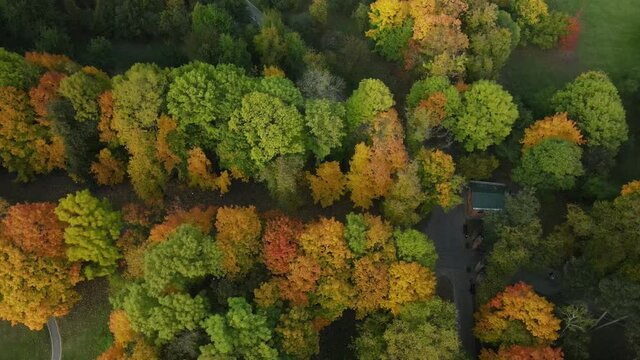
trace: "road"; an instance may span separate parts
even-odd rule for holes
[[[57,322],[55,318],[50,318],[47,323],[47,326],[49,331],[51,343],[51,347],[52,351],[51,360],[62,360],[61,338]]]
[[[465,240],[463,232],[463,226],[465,221],[464,206],[459,206],[446,213],[440,208],[435,208],[432,212],[427,224],[422,226],[421,230],[427,234],[429,238],[433,240],[439,257],[436,267],[436,276],[441,277],[446,277],[452,282],[454,299],[458,315],[458,325],[459,335],[463,348],[471,358],[476,358],[477,351],[475,339],[472,332],[473,326],[474,301],[470,289],[470,277],[466,270],[468,266],[473,267],[480,257],[473,251],[465,248]]]
[[[261,25],[264,15],[251,1],[247,0],[245,0],[249,14],[252,19],[257,25]]]

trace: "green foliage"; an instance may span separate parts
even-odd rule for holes
[[[260,171],[257,175],[257,179],[266,183],[268,189],[270,194],[276,201],[279,206],[285,209],[292,209],[301,204],[300,188],[299,183],[301,179],[304,165],[304,158],[300,155],[291,155],[279,156],[267,164]]]
[[[557,45],[561,37],[567,34],[569,23],[569,15],[565,13],[557,11],[552,11],[546,16],[542,17],[538,23],[523,28],[522,37],[524,42],[528,42],[543,49],[551,49]]]
[[[418,210],[422,204],[428,199],[422,189],[418,172],[417,164],[413,163],[397,172],[396,178],[384,199],[382,206],[383,213],[386,219],[397,225],[406,226],[413,226],[421,220],[421,214]]]
[[[631,350],[636,354],[640,354],[640,341],[638,319],[640,319],[640,284],[636,281],[629,281],[623,277],[615,276],[602,279],[599,284],[600,295],[597,300],[599,304],[617,318],[627,316],[625,335],[627,341],[631,346]]]
[[[434,270],[438,256],[433,242],[423,233],[414,229],[409,229],[404,231],[398,230],[394,231],[394,238],[396,243],[397,251],[399,259],[409,262],[417,262],[426,268]]]
[[[113,21],[112,29],[115,31],[116,36],[122,38],[133,38],[154,35],[157,30],[160,10],[162,10],[164,3],[162,0],[148,0],[144,1],[136,0],[121,0],[115,2],[113,18],[108,20]]]
[[[519,165],[512,173],[512,178],[517,182],[524,185],[534,187],[543,190],[554,190],[558,189],[565,190],[573,188],[575,184],[576,177],[582,176],[584,172],[581,162],[582,149],[577,145],[564,140],[556,139],[546,139],[539,144],[531,148],[525,150]]]
[[[470,152],[476,150],[485,150],[490,146],[502,142],[510,133],[513,125],[518,117],[518,110],[511,95],[495,82],[482,80],[473,84],[468,91],[464,93],[462,109],[455,119],[445,119],[443,125],[453,133],[456,141],[463,143],[465,150]]]
[[[186,133],[194,144],[211,146],[214,141],[220,138],[219,124],[224,122],[230,117],[233,110],[239,107],[243,96],[252,90],[255,86],[253,80],[245,75],[244,70],[233,65],[225,65],[215,66],[200,62],[195,62],[173,70],[171,83],[167,95],[167,107],[169,114],[175,117],[181,130]]]
[[[462,104],[461,101],[461,97],[456,88],[452,85],[447,77],[443,76],[433,76],[422,80],[416,81],[412,86],[406,99],[406,104],[409,109],[414,109],[424,100],[437,93],[444,93],[446,100],[445,108],[447,116],[452,116],[458,112]]]
[[[228,12],[214,4],[202,4],[198,2],[195,5],[191,13],[191,31],[197,34],[209,34],[214,29],[220,33],[231,33],[234,21]]]
[[[628,127],[626,121],[625,112],[617,90],[606,74],[602,72],[591,71],[582,74],[553,96],[552,102],[557,112],[567,112],[570,119],[575,120],[578,126],[586,138],[587,146],[592,147],[600,146],[615,152],[628,137]]]
[[[223,315],[217,314],[209,317],[203,321],[202,325],[211,339],[211,344],[201,347],[201,355],[198,359],[213,359],[232,358],[255,359],[274,360],[278,359],[278,352],[272,345],[273,330],[269,327],[267,316],[255,314],[250,304],[243,298],[228,298],[229,311]]]
[[[471,154],[461,157],[457,165],[459,173],[468,180],[486,180],[491,178],[493,173],[499,167],[499,161],[495,156],[484,153],[471,153]]]
[[[109,67],[112,63],[114,58],[113,50],[111,41],[104,37],[100,36],[91,39],[88,44],[85,53],[85,61],[89,64],[98,67],[98,68],[109,69]]]
[[[304,100],[300,91],[291,80],[284,77],[273,76],[264,78],[261,80],[258,86],[258,91],[277,97],[289,105],[293,105],[297,107],[302,107]]]
[[[55,213],[60,220],[68,224],[64,232],[64,240],[67,247],[67,256],[70,261],[86,261],[91,262],[84,269],[85,276],[89,279],[99,276],[107,275],[115,271],[117,261],[121,256],[118,250],[114,245],[114,241],[119,237],[122,225],[121,216],[119,212],[112,210],[110,203],[106,199],[100,200],[92,196],[88,190],[83,190],[67,196],[59,201],[59,205],[55,208]]]
[[[333,151],[339,150],[342,145],[342,141],[346,135],[344,130],[345,124],[346,111],[342,103],[338,103],[327,100],[307,100],[305,108],[305,121],[309,131],[309,143],[308,147],[314,154],[317,160],[321,161]]]
[[[207,301],[203,296],[199,295],[192,297],[187,294],[177,293],[159,297],[152,296],[145,284],[131,283],[112,301],[115,308],[121,308],[125,310],[134,330],[143,334],[159,345],[163,344],[172,339],[180,332],[184,330],[195,330],[208,314],[208,308]]]
[[[154,294],[161,294],[168,288],[186,289],[187,285],[196,280],[200,280],[209,275],[220,277],[224,275],[222,264],[223,253],[219,250],[217,245],[210,236],[203,234],[201,230],[189,224],[179,226],[175,231],[168,235],[166,240],[150,248],[144,255],[144,277],[150,291]]]
[[[16,88],[26,90],[37,83],[39,72],[36,67],[26,62],[23,57],[15,53],[6,50],[0,47],[0,87],[7,86],[12,86]]]
[[[385,28],[378,31],[375,46],[375,51],[387,59],[403,64],[404,62],[404,54],[408,44],[413,34],[413,20],[409,17],[399,26]]]
[[[97,99],[100,94],[109,89],[110,85],[110,81],[106,74],[90,74],[81,70],[65,78],[60,82],[59,93],[70,101],[75,111],[75,119],[80,122],[87,121],[97,122],[100,115],[100,111]]]
[[[302,116],[294,106],[287,105],[280,99],[270,95],[258,92],[247,94],[242,100],[242,106],[233,113],[226,129],[226,133],[221,143],[218,147],[218,153],[220,157],[222,166],[227,168],[236,167],[249,176],[264,168],[269,162],[278,156],[292,154],[300,154],[304,152],[304,125]]]
[[[307,50],[306,45],[298,33],[291,31],[285,27],[278,12],[272,10],[266,12],[261,27],[260,32],[254,36],[253,40],[255,48],[263,65],[272,66],[278,66],[289,72],[295,72],[300,69],[303,63],[303,57]]]
[[[380,112],[385,111],[392,107],[395,103],[393,96],[390,90],[381,80],[375,79],[364,79],[359,84],[358,88],[354,91],[345,104],[348,133],[352,133],[362,125],[368,123]]]
[[[367,224],[363,215],[361,214],[350,213],[346,215],[346,224],[344,232],[345,239],[349,247],[356,255],[360,256],[364,255],[366,247],[367,239],[366,233],[367,231]]]

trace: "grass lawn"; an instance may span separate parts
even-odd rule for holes
[[[58,319],[62,341],[62,352],[64,360],[81,360],[94,359],[111,344],[111,336],[108,327],[108,319],[111,308],[108,299],[108,282],[104,279],[100,279],[81,284],[77,287],[82,297],[82,299],[66,317]]]
[[[0,321],[0,359],[23,360],[46,360],[51,358],[51,348],[48,330],[46,327],[40,331],[31,331],[23,325],[17,325],[12,327],[9,322],[4,321]]]

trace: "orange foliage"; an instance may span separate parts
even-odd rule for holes
[[[263,237],[263,259],[265,264],[271,273],[278,275],[284,274],[288,271],[290,262],[296,257],[298,250],[298,238],[303,229],[303,225],[300,221],[284,216],[278,216],[267,221]]]
[[[439,126],[447,115],[446,111],[447,99],[446,95],[442,92],[437,92],[429,96],[426,100],[421,100],[415,111],[425,111],[429,115],[430,125],[435,126]]]
[[[636,193],[640,193],[640,180],[635,180],[623,185],[623,186],[621,190],[621,196],[627,196]]]
[[[96,360],[126,360],[125,350],[123,346],[119,344],[114,344],[96,358]]]
[[[126,169],[126,164],[114,157],[108,148],[103,148],[98,155],[98,162],[93,162],[90,169],[96,180],[99,185],[115,185],[123,182]]]
[[[48,71],[40,79],[38,85],[29,91],[30,102],[36,114],[45,119],[40,120],[47,124],[49,123],[45,120],[48,115],[47,105],[53,100],[58,98],[59,96],[57,92],[61,81],[66,77],[66,75],[53,71]]]
[[[26,252],[32,253],[44,257],[65,257],[65,251],[63,235],[64,226],[58,219],[54,212],[57,205],[53,203],[26,203],[15,205],[9,208],[6,215],[2,220],[2,230],[7,239],[12,242]]]
[[[391,224],[379,216],[369,214],[365,214],[364,217],[367,224],[365,251],[370,253],[373,252],[380,252],[385,261],[395,261],[395,245],[390,241],[392,236],[393,230]]]
[[[109,328],[114,338],[115,343],[123,346],[134,340],[136,335],[135,331],[131,327],[129,319],[125,311],[121,309],[117,309],[112,311],[109,318]]]
[[[339,163],[335,161],[321,163],[318,167],[315,175],[308,172],[306,173],[306,177],[309,182],[313,197],[315,203],[319,203],[323,208],[331,205],[341,197],[345,191],[346,181],[345,177],[341,171]]]
[[[523,150],[530,148],[549,138],[555,138],[565,140],[578,145],[586,143],[581,134],[574,121],[568,119],[567,113],[558,113],[558,114],[544,118],[543,120],[539,120],[525,130],[524,138],[520,141],[523,145]]]
[[[239,277],[247,273],[256,261],[260,250],[260,238],[262,227],[257,213],[255,207],[251,206],[249,207],[223,207],[218,210],[215,225],[217,231],[216,240],[220,248],[225,255],[223,262],[223,266],[231,278]]]
[[[158,153],[158,158],[168,173],[175,169],[177,165],[181,163],[180,157],[171,150],[167,140],[169,135],[177,130],[177,121],[166,115],[161,115],[158,121],[158,130],[156,142],[156,146]]]
[[[356,299],[354,306],[357,318],[361,319],[370,313],[383,308],[385,304],[389,288],[388,265],[378,259],[373,255],[368,255],[356,261],[352,276],[352,280],[355,286]]]
[[[344,239],[344,225],[334,219],[321,218],[319,221],[307,225],[304,231],[299,238],[299,242],[301,247],[307,255],[314,259],[321,267],[323,276],[343,274],[348,271],[349,261],[354,257]]]
[[[519,321],[523,323],[528,331],[537,339],[540,344],[547,344],[554,341],[558,338],[558,331],[560,327],[560,320],[555,317],[553,313],[554,305],[535,293],[530,285],[520,282],[514,285],[509,286],[502,292],[497,295],[486,304],[482,306],[476,316],[476,323],[474,331],[477,337],[483,342],[494,343],[500,341],[509,321]]]
[[[107,91],[98,96],[98,102],[100,109],[100,118],[97,126],[99,131],[99,140],[112,146],[116,146],[119,145],[119,141],[117,137],[117,132],[114,125],[113,114],[113,100],[111,91]]]
[[[317,286],[317,282],[321,275],[322,270],[319,264],[312,258],[308,256],[299,256],[290,263],[288,272],[286,276],[286,280],[279,282],[280,292],[282,298],[289,301],[294,305],[307,306],[309,301],[308,293],[314,291]]]
[[[66,70],[70,66],[77,66],[71,59],[64,55],[59,55],[51,54],[43,52],[26,52],[25,56],[25,60],[30,63],[38,66],[43,67],[50,71],[62,71]]]
[[[167,236],[182,224],[188,223],[197,227],[202,230],[203,233],[208,234],[211,232],[212,228],[213,219],[216,214],[217,209],[211,206],[206,208],[206,209],[201,206],[196,206],[186,211],[182,209],[177,209],[166,216],[164,222],[156,225],[151,229],[149,237],[149,242],[159,242],[165,240]]]
[[[389,271],[389,294],[388,301],[386,305],[394,315],[398,314],[403,305],[410,302],[427,300],[434,296],[435,292],[436,280],[434,273],[428,269],[415,262],[400,262],[391,264]]]
[[[203,151],[199,148],[194,148],[188,152],[188,162],[187,169],[189,176],[189,186],[196,186],[204,190],[214,190],[219,189],[222,194],[228,192],[231,180],[230,174],[226,171],[222,172],[220,176],[217,176],[212,170],[212,164]]]
[[[501,347],[497,353],[494,350],[482,349],[479,357],[480,360],[562,360],[564,357],[561,348],[543,347],[529,347],[517,345],[513,345],[509,347]]]

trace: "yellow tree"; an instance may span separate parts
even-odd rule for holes
[[[249,207],[222,207],[217,211],[215,227],[217,231],[216,236],[216,240],[220,248],[225,254],[223,265],[227,273],[231,278],[237,278],[247,273],[257,261],[261,246],[260,238],[262,226],[255,207],[251,206]]]
[[[398,314],[403,305],[410,302],[427,300],[433,297],[435,293],[436,278],[433,272],[419,264],[415,262],[399,262],[391,264],[389,271],[389,291],[388,300],[386,305],[393,314]]]
[[[370,5],[369,20],[373,28],[365,33],[367,36],[377,41],[380,32],[387,29],[399,26],[405,20],[409,13],[408,1],[403,0],[377,0]]]
[[[323,208],[331,205],[341,197],[345,192],[346,181],[345,177],[341,171],[339,163],[335,161],[321,163],[316,170],[316,175],[307,172],[306,177],[309,182],[313,197],[315,203],[319,203]]]
[[[582,135],[575,122],[569,119],[566,112],[553,115],[537,121],[525,130],[524,136],[521,142],[523,145],[523,151],[527,149],[535,146],[546,139],[553,138],[565,140],[574,144],[581,145],[585,143]]]
[[[314,259],[321,267],[323,276],[336,276],[345,275],[349,269],[349,261],[353,256],[344,239],[344,225],[333,218],[332,219],[320,218],[322,219],[308,225],[299,237],[299,242],[302,249],[306,255]]]
[[[640,180],[635,180],[623,185],[623,186],[621,190],[621,196],[627,196],[633,194],[640,193]]]

